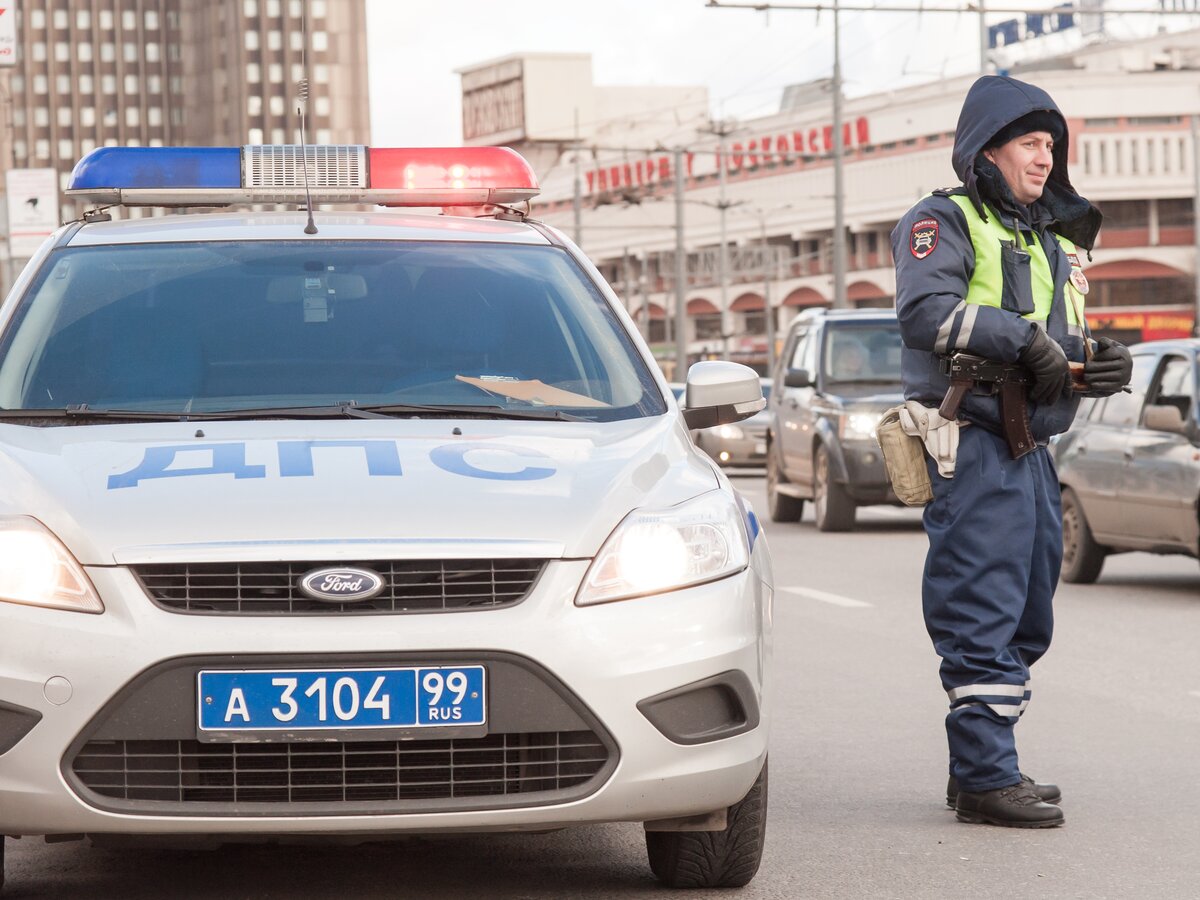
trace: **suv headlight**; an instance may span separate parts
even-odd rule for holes
[[[0,518],[0,601],[51,608],[92,613],[103,613],[103,606],[83,569],[61,542],[38,521],[30,517]]]
[[[666,592],[718,579],[738,572],[749,564],[749,550],[743,520],[734,500],[728,493],[717,490],[667,509],[657,510],[634,509],[617,527],[606,541],[589,569],[576,599],[577,605],[587,605]]]
[[[882,417],[882,412],[853,412],[851,413],[843,413],[840,418],[840,437],[844,439],[859,440],[874,439],[876,429]]]

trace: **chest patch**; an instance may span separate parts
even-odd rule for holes
[[[1082,294],[1086,295],[1089,290],[1089,283],[1082,269],[1078,267],[1072,267],[1070,279],[1074,287]]]
[[[910,251],[915,258],[919,260],[925,258],[931,254],[937,246],[939,234],[939,225],[937,219],[927,218],[918,221],[913,225],[910,235]]]

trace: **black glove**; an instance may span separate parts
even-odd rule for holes
[[[1061,397],[1069,382],[1070,371],[1067,358],[1063,349],[1041,327],[1035,327],[1035,333],[1030,343],[1019,356],[1019,361],[1033,376],[1034,382],[1030,390],[1030,396],[1038,403],[1043,405],[1054,403]]]
[[[1127,348],[1120,343],[1105,337],[1099,337],[1096,342],[1096,349],[1091,359],[1084,364],[1084,377],[1088,386],[1088,391],[1107,396],[1120,391],[1130,382],[1132,373],[1132,358]]]

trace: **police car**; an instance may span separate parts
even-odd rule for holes
[[[52,235],[24,270],[0,311],[0,806],[0,835],[215,835],[235,838],[536,830],[610,821],[643,822],[652,871],[672,886],[745,885],[757,870],[765,832],[772,566],[755,515],[714,464],[692,446],[687,430],[741,420],[764,406],[756,373],[728,362],[699,363],[689,371],[683,414],[613,291],[571,241],[517,208],[538,192],[532,169],[512,150],[251,146],[240,148],[99,148],[77,164],[68,193],[97,207]],[[303,211],[182,214],[114,219],[105,206],[250,206],[283,203]]]

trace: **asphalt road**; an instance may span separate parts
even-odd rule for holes
[[[776,671],[780,692],[771,750],[771,790],[767,851],[758,878],[736,896],[750,898],[1153,898],[1165,900],[1200,897],[1200,653],[1200,566],[1192,559],[1136,554],[1112,558],[1098,585],[1060,587],[1055,645],[1034,671],[1034,699],[1018,729],[1024,771],[1062,786],[1067,824],[1058,830],[1029,831],[960,824],[945,806],[944,696],[937,681],[937,663],[920,620],[919,585],[925,542],[917,512],[875,507],[860,512],[860,529],[844,536],[818,533],[807,515],[801,524],[766,526],[776,568]],[[86,843],[46,844],[39,839],[9,840],[5,900],[12,898],[432,898],[581,898],[698,896],[658,890],[645,863],[642,832],[638,825],[611,825],[540,835],[469,836],[352,847],[235,847],[218,851],[104,849]],[[765,515],[761,477],[740,476],[736,483]]]

